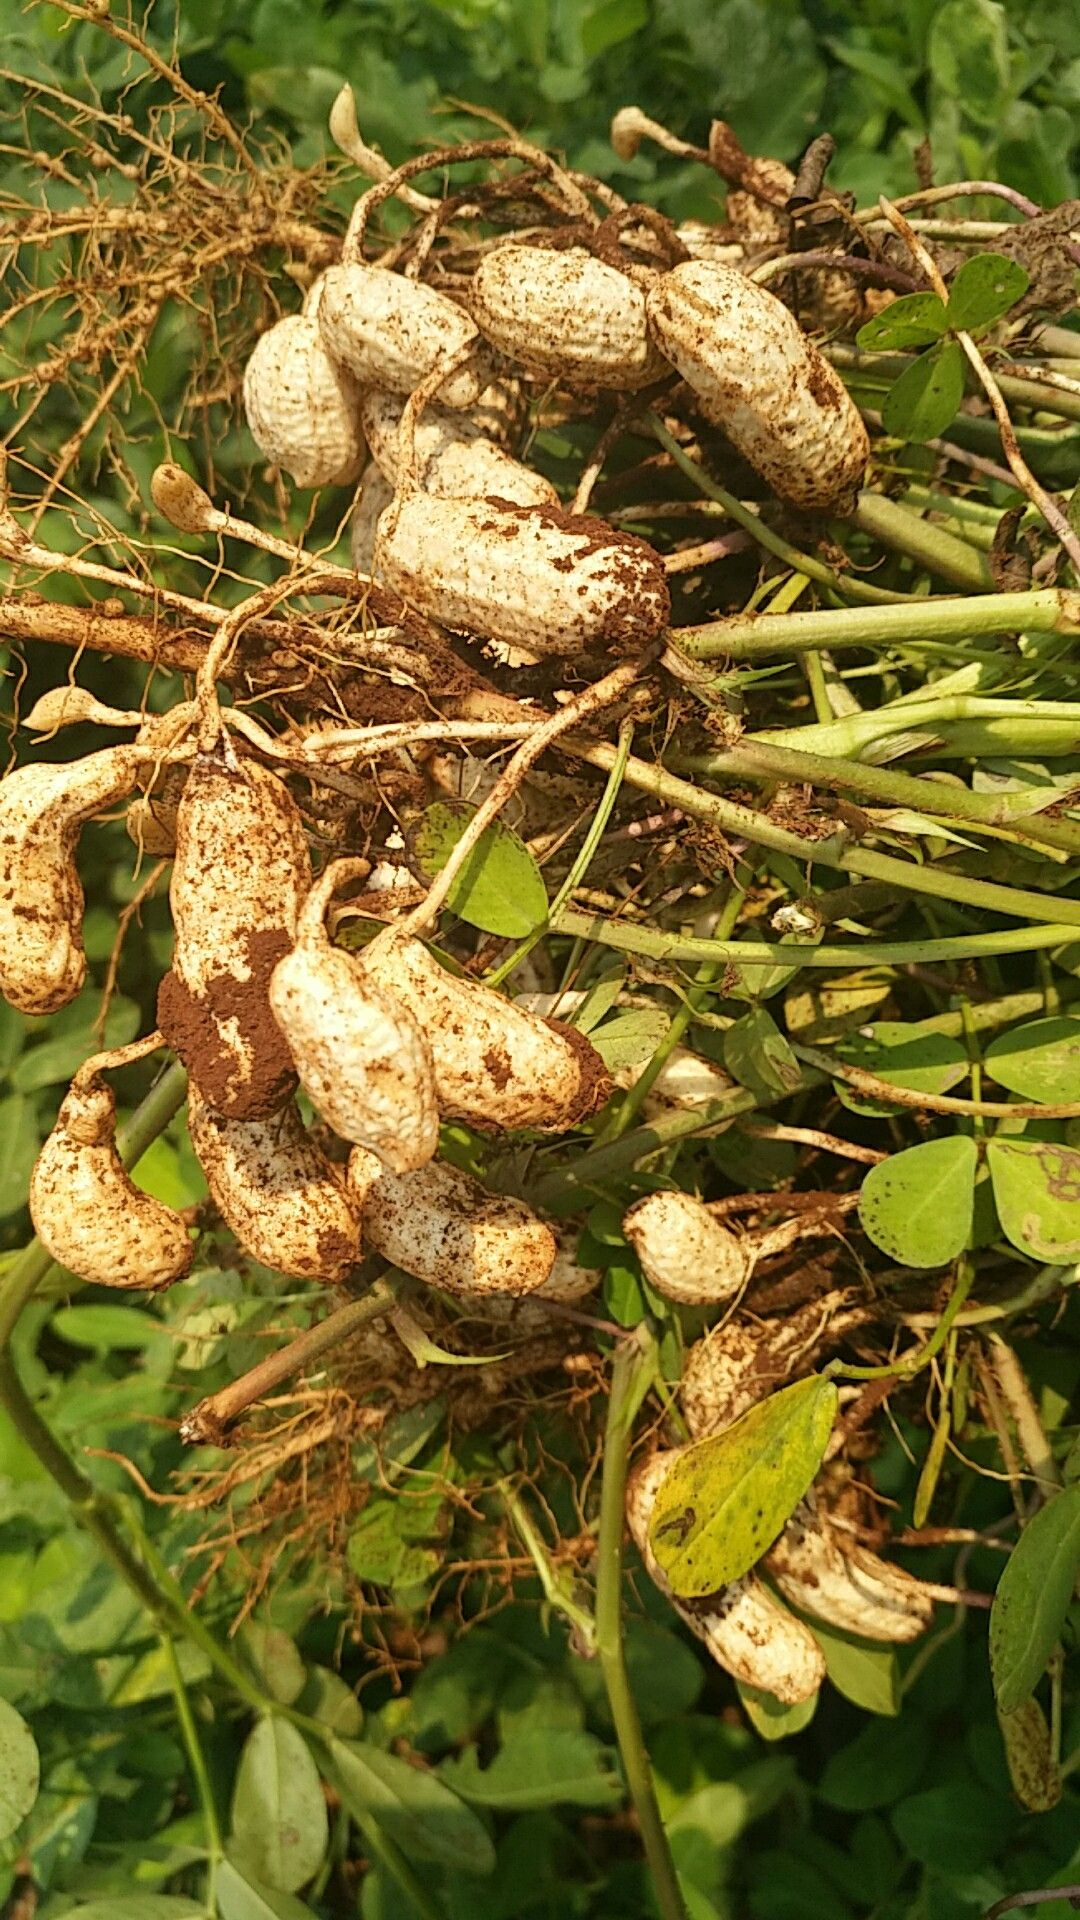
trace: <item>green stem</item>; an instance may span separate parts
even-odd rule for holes
[[[817,648],[859,647],[876,650],[921,640],[968,639],[1017,631],[1070,634],[1080,633],[1080,594],[1049,588],[1014,593],[908,598],[902,606],[846,607],[780,614],[736,615],[710,623],[671,630],[671,640],[690,658],[750,659]]]
[[[216,1888],[218,1868],[224,1852],[220,1825],[205,1756],[171,1632],[162,1630],[161,1642],[167,1663],[177,1716],[205,1828],[207,1860],[207,1878],[205,1898],[208,1915],[216,1914]]]
[[[596,1641],[606,1690],[627,1782],[638,1818],[642,1840],[662,1920],[687,1920],[686,1910],[658,1806],[638,1713],[630,1686],[622,1633],[624,1510],[629,1442],[633,1421],[653,1378],[656,1363],[655,1342],[644,1329],[639,1329],[620,1345],[613,1365],[604,1446],[599,1532],[596,1601]]]
[[[374,1819],[363,1819],[357,1814],[352,1815],[363,1836],[368,1852],[398,1884],[424,1920],[445,1920],[445,1916],[433,1900],[428,1890],[402,1851],[378,1826]]]
[[[926,1366],[941,1349],[967,1298],[975,1277],[975,1262],[967,1255],[962,1255],[958,1263],[956,1280],[945,1308],[929,1339],[913,1353],[889,1365],[878,1367],[851,1366],[839,1361],[829,1362],[824,1370],[827,1377],[855,1380],[869,1380],[891,1378],[909,1378]]]
[[[504,1481],[498,1490],[515,1530],[533,1562],[547,1603],[566,1618],[573,1627],[583,1648],[590,1653],[596,1652],[596,1629],[594,1617],[574,1596],[570,1579],[552,1565],[546,1546],[520,1496]]]
[[[789,966],[819,970],[874,965],[903,966],[1031,951],[1064,944],[1076,939],[1075,921],[992,932],[903,941],[856,940],[844,945],[722,940],[662,933],[636,924],[607,919],[600,915],[566,911],[560,916],[559,931],[573,933],[616,950],[641,954],[652,959],[677,962],[714,962],[751,967]]]
[[[952,584],[973,593],[984,593],[993,586],[988,566],[982,555],[944,528],[926,520],[883,494],[863,490],[858,497],[854,519],[855,526],[882,544],[912,560]]]

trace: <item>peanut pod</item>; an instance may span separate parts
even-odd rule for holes
[[[365,387],[374,386],[407,396],[443,362],[457,356],[473,342],[480,344],[478,329],[465,311],[437,290],[382,267],[354,261],[331,266],[322,278],[318,322],[324,347],[335,363],[346,369]],[[481,353],[473,363],[455,370],[437,396],[443,405],[456,408],[472,406],[490,379],[490,369]]]
[[[811,1494],[801,1504],[761,1563],[791,1604],[841,1631],[885,1643],[906,1643],[920,1636],[931,1622],[934,1602],[918,1579],[853,1541],[850,1545],[832,1528]]]
[[[456,1293],[526,1295],[540,1287],[551,1272],[557,1248],[553,1234],[521,1200],[488,1192],[464,1171],[434,1161],[413,1173],[391,1173],[365,1148],[357,1147],[349,1160],[349,1187],[360,1209],[363,1242],[405,1271],[428,1284]]]
[[[415,427],[415,480],[423,492],[439,498],[496,498],[518,505],[559,505],[558,495],[552,483],[516,459],[483,433],[465,413],[429,406]],[[405,402],[398,396],[372,390],[363,397],[361,416],[372,457],[387,479],[397,488],[406,475],[397,432]]]
[[[300,488],[349,484],[357,478],[364,464],[366,448],[359,422],[360,387],[351,371],[326,350],[316,315],[323,299],[323,281],[318,281],[307,297],[304,312],[277,320],[258,341],[243,373],[243,399],[248,426],[260,451],[268,461],[284,470]]]
[[[522,364],[576,386],[630,390],[649,385],[669,369],[649,338],[644,294],[631,278],[582,249],[553,250],[510,243],[483,255],[471,286],[471,306],[481,331],[499,349]]]
[[[184,1063],[204,1101],[231,1118],[261,1118],[282,1104],[296,1083],[291,1054],[270,1011],[268,989],[274,966],[292,948],[300,904],[310,887],[310,864],[299,810],[281,779],[252,760],[236,760],[230,748],[198,757],[192,767],[177,810],[175,855],[170,894],[176,936],[173,965],[158,989],[158,1019],[161,1030]]]
[[[770,1393],[812,1370],[821,1351],[840,1345],[847,1332],[873,1318],[873,1308],[853,1305],[849,1293],[834,1289],[787,1316],[756,1327],[733,1320],[720,1324],[695,1343],[687,1354],[679,1391],[683,1414],[692,1437],[701,1438],[731,1424]]]
[[[235,1120],[211,1110],[193,1086],[189,1091],[189,1132],[214,1204],[242,1247],[262,1265],[294,1277],[330,1284],[342,1283],[359,1257],[359,1218],[343,1177],[304,1128],[300,1114],[292,1103],[265,1119]]]
[[[715,1220],[705,1205],[690,1194],[674,1191],[652,1193],[634,1204],[623,1217],[623,1232],[636,1252],[647,1280],[664,1296],[682,1305],[724,1304],[738,1297],[752,1270],[753,1258],[742,1239]]]
[[[525,1012],[488,987],[451,976],[418,940],[402,938],[389,928],[362,951],[363,970],[409,1008],[430,1041],[439,1106],[444,1115],[483,1129],[533,1128],[555,1132],[574,1126],[604,1104],[611,1083],[601,1059],[585,1036],[573,1029]]]

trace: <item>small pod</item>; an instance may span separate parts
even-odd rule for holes
[[[677,1456],[676,1451],[658,1452],[632,1470],[627,1487],[626,1508],[630,1530],[651,1580],[670,1602],[687,1627],[702,1641],[715,1661],[741,1683],[768,1692],[785,1704],[793,1705],[812,1698],[825,1680],[825,1662],[820,1646],[811,1631],[779,1604],[753,1572],[696,1602],[676,1599],[647,1538],[649,1523],[660,1485]]]
[[[304,1128],[297,1108],[291,1103],[267,1119],[233,1120],[214,1112],[191,1087],[188,1113],[191,1142],[206,1178],[212,1200],[239,1243],[259,1264],[294,1277],[330,1284],[342,1283],[359,1258],[359,1216],[343,1177]]]
[[[360,384],[408,395],[444,361],[461,354],[473,342],[480,346],[480,334],[467,313],[444,294],[424,284],[378,266],[353,261],[332,266],[322,278],[318,317],[322,341],[333,361],[349,371]],[[439,390],[438,399],[447,407],[460,408],[474,405],[490,378],[490,367],[482,352],[475,361],[456,370]]]
[[[417,424],[415,434],[415,478],[422,491],[436,498],[475,498],[494,497],[519,505],[559,505],[558,495],[554,486],[485,436],[466,414],[443,408],[427,408]],[[371,390],[363,398],[361,415],[372,458],[394,487],[401,483],[404,467],[399,447],[398,430],[405,402],[398,396]]]
[[[233,761],[230,749],[200,756],[192,767],[177,811],[175,856],[170,895],[176,936],[173,965],[158,989],[158,1025],[191,1074],[201,1096],[219,1112],[237,1120],[263,1117],[284,1103],[296,1083],[291,1055],[269,1009],[268,988],[274,966],[293,946],[299,909],[312,881],[300,812],[281,779],[252,760]]]
[[[322,302],[322,280],[309,293],[304,312],[280,319],[259,339],[244,371],[243,397],[248,426],[261,453],[302,488],[352,484],[363,467],[366,451],[359,419],[360,388],[352,373],[325,350],[316,313]]]
[[[66,683],[43,692],[20,724],[28,731],[51,736],[61,729],[78,723],[87,723],[116,728],[143,727],[145,715],[133,710],[118,710],[103,704],[88,690],[77,684]]]
[[[394,490],[374,460],[365,471],[350,522],[350,549],[351,563],[355,571],[370,578],[375,578],[374,567],[375,544],[379,519],[394,498]]]
[[[669,367],[649,338],[644,294],[631,278],[582,249],[554,250],[511,244],[485,253],[473,278],[470,299],[476,321],[488,340],[508,356],[540,372],[579,387],[636,391],[661,377]]]
[[[84,896],[74,857],[81,828],[90,818],[131,793],[144,756],[131,744],[105,748],[73,763],[37,763],[19,768],[0,780],[0,994],[21,1012],[40,1015],[54,1012],[73,998],[83,985],[87,967],[82,942]]]
[[[398,937],[390,928],[362,951],[363,970],[409,1008],[429,1039],[433,1056],[438,1103],[444,1115],[483,1129],[563,1131],[592,1114],[607,1099],[611,1084],[602,1060],[585,1036],[570,1028],[525,1012],[488,987],[451,976],[418,940]]]
[[[654,284],[647,296],[649,324],[660,346],[693,390],[703,413],[717,424],[779,498],[806,512],[844,512],[850,509],[870,455],[866,428],[842,381],[777,297],[730,266],[692,260],[673,269]]]
[[[730,1425],[773,1392],[811,1371],[821,1351],[840,1345],[847,1331],[873,1318],[873,1308],[853,1306],[849,1293],[836,1289],[821,1296],[782,1319],[753,1327],[734,1320],[723,1322],[693,1344],[687,1355],[679,1391],[683,1414],[692,1438],[701,1438]]]
[[[645,646],[669,623],[670,599],[662,561],[647,542],[614,529],[601,519],[540,506],[520,507],[493,500],[435,500],[421,493],[399,494],[379,520],[374,558],[380,577],[427,616],[441,624],[539,654],[574,655],[599,648]]]
[[[556,1242],[549,1228],[518,1199],[489,1192],[463,1170],[435,1162],[406,1175],[389,1173],[375,1155],[358,1146],[349,1157],[349,1188],[361,1210],[363,1242],[414,1277],[450,1292],[523,1296],[534,1292],[549,1276],[556,1256]]]
[[[329,1126],[343,1139],[370,1149],[393,1171],[401,1174],[425,1165],[436,1153],[439,1126],[432,1052],[424,1033],[409,1007],[376,981],[351,954],[330,944],[323,919],[337,876],[332,865],[312,888],[299,916],[296,944],[276,965],[270,983],[270,1006],[288,1045],[303,1088]]]
[[[841,1631],[884,1643],[907,1643],[919,1637],[932,1622],[934,1602],[921,1581],[854,1542],[842,1543],[811,1495],[805,1498],[761,1563],[791,1604]]]
[[[623,1231],[638,1257],[647,1279],[663,1296],[681,1305],[721,1305],[736,1299],[750,1276],[754,1257],[741,1238],[721,1225],[700,1200],[681,1191],[656,1192],[635,1203],[623,1217]]]
[[[30,1180],[29,1205],[35,1231],[53,1259],[89,1283],[112,1288],[155,1291],[182,1279],[190,1270],[195,1246],[180,1215],[135,1185],[122,1164],[115,1144],[116,1108],[113,1090],[99,1077],[103,1065],[122,1063],[115,1055],[94,1056],[78,1071],[61,1105],[55,1125],[42,1147]]]

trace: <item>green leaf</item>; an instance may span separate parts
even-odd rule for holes
[[[110,1896],[66,1909],[65,1920],[205,1920],[206,1909],[203,1905],[185,1897],[151,1893],[142,1893],[129,1896]]]
[[[998,1713],[998,1722],[1013,1791],[1024,1806],[1035,1812],[1048,1812],[1061,1801],[1063,1787],[1060,1768],[1054,1753],[1050,1727],[1038,1701],[1030,1696],[1012,1713]]]
[[[775,1540],[819,1469],[836,1415],[838,1396],[835,1384],[817,1375],[776,1392],[720,1433],[693,1443],[682,1451],[659,1487],[650,1524],[650,1543],[677,1597],[697,1599],[746,1574]]]
[[[817,1710],[820,1692],[815,1692],[807,1700],[791,1705],[785,1704],[769,1693],[740,1682],[736,1682],[737,1693],[751,1724],[760,1737],[772,1743],[803,1731],[810,1723]]]
[[[363,1726],[363,1711],[355,1695],[338,1674],[326,1667],[309,1665],[304,1689],[295,1703],[298,1711],[325,1724],[330,1730],[346,1738],[359,1736]]]
[[[22,1094],[17,1093],[0,1100],[0,1219],[22,1211],[26,1204],[30,1177],[40,1146],[40,1131],[34,1103]]]
[[[934,1032],[921,1033],[902,1022],[877,1022],[863,1032],[843,1039],[834,1049],[838,1058],[889,1083],[923,1093],[941,1094],[963,1081],[970,1069],[965,1049],[954,1037]],[[893,1103],[861,1094],[854,1087],[839,1080],[833,1084],[844,1103],[857,1112],[883,1117],[898,1111]]]
[[[463,1796],[482,1805],[517,1812],[562,1804],[599,1808],[615,1806],[622,1798],[622,1785],[612,1765],[610,1753],[595,1736],[576,1729],[531,1725],[521,1728],[501,1746],[490,1764],[482,1770],[474,1747],[441,1768],[443,1774]]]
[[[977,1153],[973,1140],[965,1135],[954,1135],[908,1148],[874,1167],[863,1182],[859,1203],[860,1220],[867,1234],[879,1248],[903,1264],[919,1268],[943,1265],[957,1256],[968,1243],[972,1227]]]
[[[361,1823],[372,1820],[412,1856],[433,1860],[473,1875],[487,1875],[495,1866],[494,1847],[484,1824],[464,1802],[430,1771],[411,1766],[397,1756],[368,1745],[332,1737],[328,1743],[333,1777],[345,1807]]]
[[[295,1892],[318,1871],[327,1846],[328,1828],[326,1805],[314,1760],[302,1735],[291,1723],[276,1715],[263,1717],[250,1732],[239,1759],[232,1806],[232,1840],[238,1857],[257,1879],[280,1891]]]
[[[891,1718],[899,1714],[901,1701],[899,1667],[894,1647],[859,1640],[825,1627],[816,1619],[808,1623],[822,1649],[830,1682],[844,1697],[865,1711]]]
[[[948,341],[921,356],[905,369],[885,396],[882,409],[883,424],[887,433],[898,438],[916,442],[930,440],[944,433],[958,411],[964,393],[964,356],[956,341]]]
[[[51,1317],[50,1330],[70,1344],[99,1352],[130,1350],[160,1346],[164,1341],[173,1346],[168,1330],[153,1315],[132,1306],[77,1305],[59,1308]]]
[[[863,325],[856,336],[856,344],[862,351],[899,350],[932,344],[949,330],[945,306],[939,296],[930,292],[917,292],[900,297]]]
[[[1080,1257],[1080,1150],[1053,1142],[997,1136],[987,1144],[987,1157],[997,1210],[1004,1233],[1012,1244],[1035,1259],[1049,1262],[1070,1261]]]
[[[1056,1494],[1026,1525],[1004,1569],[996,1591],[990,1616],[989,1639],[991,1671],[999,1711],[1014,1714],[1037,1686],[1062,1631],[1080,1566],[1080,1485],[1073,1485]]]
[[[242,1864],[226,1858],[219,1864],[217,1886],[219,1920],[316,1920],[312,1909],[293,1895],[261,1884]]]
[[[40,1765],[37,1747],[33,1734],[19,1713],[6,1700],[0,1699],[0,1839],[4,1839],[15,1830],[34,1806],[40,1786]]]
[[[961,1777],[902,1800],[892,1813],[891,1822],[900,1841],[914,1859],[949,1874],[972,1873],[999,1852],[1014,1822],[1008,1801],[987,1791],[983,1783]]]
[[[723,1037],[723,1062],[728,1073],[757,1096],[766,1101],[790,1094],[801,1082],[802,1070],[787,1040],[765,1007],[756,1007],[737,1019]]]
[[[946,0],[933,12],[925,58],[934,93],[959,103],[963,113],[986,127],[995,127],[1003,114],[1011,93],[1007,10],[995,0]]]
[[[448,903],[452,910],[470,924],[494,935],[522,939],[545,925],[548,909],[547,892],[540,869],[527,847],[512,830],[497,822],[483,832],[480,841],[451,888]],[[416,836],[416,853],[421,866],[432,876],[442,869],[476,810],[438,803],[428,808]]]
[[[303,1661],[292,1638],[280,1629],[256,1620],[247,1620],[238,1635],[238,1643],[258,1678],[274,1699],[284,1705],[291,1705],[303,1689],[306,1673]]]
[[[592,61],[609,48],[618,44],[637,33],[649,23],[649,0],[599,0],[599,4],[592,5],[581,20],[581,48],[586,61]]]
[[[632,1009],[603,1023],[591,1034],[591,1043],[613,1075],[625,1069],[644,1065],[649,1061],[666,1034],[670,1021],[669,1013],[663,1007]]]
[[[880,1721],[870,1721],[850,1743],[829,1755],[817,1789],[822,1800],[843,1812],[859,1813],[880,1807],[890,1807],[914,1789],[931,1756],[931,1740],[927,1724],[907,1713],[894,1728],[882,1725]]]
[[[1030,284],[1030,276],[1020,263],[998,253],[987,252],[973,256],[960,266],[951,282],[946,312],[949,328],[969,331],[989,325],[1001,318],[1026,292]]]
[[[1075,1098],[1080,1081],[1080,1017],[1060,1015],[1032,1021],[999,1035],[986,1048],[984,1058],[987,1069],[999,1085],[1027,1100],[1044,1102],[1048,1104],[1065,1103]]]
[[[102,1040],[94,1033],[92,1022],[97,1010],[95,1003],[88,1008],[82,997],[70,1006],[78,1006],[83,1024],[73,1028],[62,1021],[62,1016],[54,1016],[46,1026],[47,1037],[21,1054],[10,1074],[12,1087],[19,1092],[28,1093],[69,1080],[79,1065],[102,1046],[110,1048],[127,1044],[139,1029],[140,1011],[136,1003],[127,997],[117,995],[111,1000]],[[97,997],[92,992],[89,998],[93,1003]]]

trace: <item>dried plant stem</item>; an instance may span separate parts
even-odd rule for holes
[[[793,1047],[797,1057],[851,1086],[864,1095],[912,1110],[1016,1119],[1053,1119],[1077,1117],[1080,1113],[1080,1101],[1052,1104],[999,1102],[920,1092],[898,1085],[850,1064],[816,1048],[796,1043]]]

